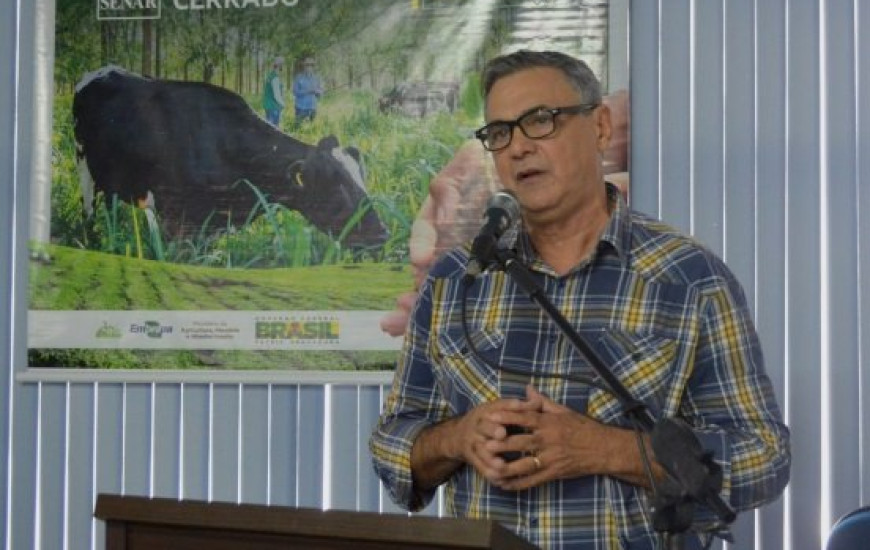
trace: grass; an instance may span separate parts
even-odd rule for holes
[[[39,247],[46,254],[30,259],[30,310],[141,310],[146,311],[189,310],[392,310],[396,296],[410,287],[410,273],[405,265],[375,263],[254,270],[241,270],[173,264],[53,245]],[[29,367],[156,369],[216,369],[375,370],[391,369],[395,360],[395,351],[301,351],[273,350],[265,351],[231,350],[219,351],[169,350],[29,349]]]
[[[370,371],[391,370],[395,365],[396,353],[389,351],[347,351],[343,352],[311,351],[287,351],[283,350],[263,351],[226,350],[208,352],[163,350],[107,350],[31,349],[28,353],[29,366],[37,368],[121,369],[160,370],[172,369],[183,370],[207,369],[212,370],[285,370],[308,371]]]
[[[409,269],[404,265],[376,263],[313,266],[305,268],[284,268],[264,270],[229,270],[220,268],[181,265],[50,245],[42,248],[50,256],[50,261],[31,259],[29,293],[30,309],[37,310],[277,310],[389,310],[393,308],[396,296],[410,287]]]
[[[312,145],[327,135],[336,135],[342,145],[359,148],[367,171],[366,182],[369,198],[335,240],[319,232],[301,215],[269,200],[247,181],[239,182],[239,191],[256,193],[258,200],[243,227],[216,227],[207,222],[192,236],[170,240],[158,230],[152,231],[142,211],[113,197],[97,196],[93,218],[84,217],[76,165],[70,93],[56,94],[52,140],[51,245],[39,245],[46,255],[32,255],[29,274],[29,298],[31,310],[355,310],[392,310],[396,297],[411,288],[408,243],[413,221],[427,195],[429,182],[471,133],[479,107],[470,104],[454,113],[417,119],[379,113],[374,94],[350,91],[325,97],[316,120],[295,129],[285,113],[284,130]],[[347,370],[390,369],[396,359],[393,351],[245,351],[29,349],[30,367],[124,368],[129,369],[195,369],[199,368]],[[380,248],[356,252],[341,245],[345,236],[368,208],[373,208],[390,232],[390,239]]]
[[[380,113],[375,107],[376,99],[372,93],[344,92],[323,100],[317,120],[297,126],[285,115],[284,129],[300,140],[313,144],[328,135],[336,135],[343,146],[355,146],[360,150],[367,170],[366,185],[371,200],[362,205],[335,240],[321,233],[299,214],[269,200],[248,181],[237,182],[240,193],[253,193],[257,200],[242,227],[216,227],[208,221],[192,236],[172,240],[150,227],[142,211],[113,197],[98,196],[94,219],[83,216],[75,158],[75,145],[71,121],[71,95],[59,93],[55,103],[53,143],[52,240],[59,244],[143,259],[153,259],[175,263],[229,268],[288,267],[367,262],[403,262],[408,260],[408,241],[413,220],[428,192],[429,181],[452,156],[454,150],[466,140],[474,124],[463,110],[418,119]],[[355,252],[343,246],[342,241],[368,209],[373,209],[388,228],[391,238],[381,248]]]

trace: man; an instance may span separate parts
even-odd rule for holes
[[[313,57],[306,57],[303,62],[303,70],[294,78],[293,87],[293,92],[295,100],[295,109],[296,123],[299,124],[306,120],[313,121],[316,115],[317,102],[323,92],[320,78],[315,74],[314,69],[315,63]]]
[[[501,184],[518,198],[522,213],[522,225],[504,238],[543,291],[634,397],[639,398],[655,418],[678,417],[687,422],[723,470],[722,497],[737,510],[747,510],[776,498],[787,484],[790,461],[788,429],[783,426],[742,289],[725,265],[706,249],[658,221],[630,210],[616,188],[604,182],[602,158],[611,136],[610,111],[601,101],[600,85],[585,63],[560,53],[523,51],[491,60],[482,74],[487,124],[476,134],[491,153]],[[375,468],[395,502],[410,510],[421,510],[444,482],[447,512],[456,516],[495,519],[541,548],[660,548],[662,542],[652,527],[649,507],[652,478],[661,482],[664,471],[651,455],[648,475],[643,453],[618,401],[595,381],[595,371],[510,277],[500,270],[484,271],[465,288],[468,245],[450,251],[430,269],[412,313],[392,389],[370,442]],[[701,505],[696,511],[697,529],[708,528],[717,517]],[[702,538],[691,533],[686,548],[701,548]],[[649,440],[645,435],[643,451],[649,452]]]
[[[282,57],[276,57],[270,71],[265,78],[263,92],[263,106],[267,121],[278,129],[280,126],[280,117],[285,105],[283,94],[283,84],[280,75],[284,62]]]
[[[380,327],[386,333],[394,337],[403,335],[420,287],[433,263],[444,253],[470,239],[480,230],[480,221],[489,199],[500,187],[489,162],[488,153],[476,139],[469,139],[458,148],[453,156],[429,182],[428,193],[419,209],[412,226],[408,243],[409,257],[414,283],[413,289],[398,295],[395,310],[384,314],[380,321]],[[628,91],[623,89],[603,97],[602,101],[610,110],[612,129],[610,143],[603,156],[606,181],[617,186],[620,192],[627,197],[629,184],[628,171],[629,103]]]

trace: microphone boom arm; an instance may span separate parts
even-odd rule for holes
[[[655,420],[643,403],[634,398],[623,384],[609,369],[603,359],[582,338],[532,279],[527,270],[515,257],[513,253],[499,249],[496,254],[499,263],[503,268],[528,294],[531,299],[537,303],[550,318],[561,330],[575,348],[588,360],[595,371],[601,378],[608,389],[619,401],[625,413],[634,415],[644,430],[651,431],[655,424]]]
[[[721,486],[721,468],[712,461],[711,454],[700,451],[700,444],[692,431],[684,426],[679,426],[675,419],[663,419],[657,422],[644,404],[635,398],[616,376],[610,370],[603,359],[583,339],[547,297],[512,251],[497,248],[494,253],[497,263],[542,309],[560,329],[570,342],[589,362],[593,369],[622,406],[623,412],[645,431],[652,434],[655,454],[662,455],[660,463],[669,476],[669,481],[678,485],[680,494],[657,499],[664,502],[662,506],[656,505],[654,511],[656,529],[672,535],[687,529],[680,507],[686,508],[687,496],[706,505],[727,525],[734,521],[736,514],[718,493]],[[668,451],[672,446],[677,452]],[[675,537],[675,542],[682,537]]]

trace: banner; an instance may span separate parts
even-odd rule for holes
[[[584,59],[600,77],[621,127],[607,159],[609,173],[627,171],[627,72],[611,52],[615,43],[626,49],[625,28],[614,31],[609,2],[588,0],[515,1],[467,0],[56,0],[55,14],[50,181],[33,180],[28,327],[29,368],[391,370],[415,289],[433,261],[445,250],[474,235],[485,200],[497,188],[488,157],[472,132],[483,124],[480,72],[487,58],[520,48],[561,50]]]

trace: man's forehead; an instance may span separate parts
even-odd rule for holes
[[[561,71],[548,67],[537,67],[519,71],[503,77],[496,81],[491,88],[485,102],[485,117],[487,121],[498,120],[512,120],[537,107],[559,107],[578,103],[581,98],[579,93],[574,89]]]

